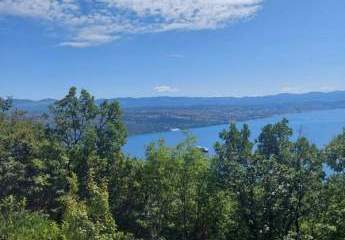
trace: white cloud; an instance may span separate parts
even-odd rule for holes
[[[179,91],[179,90],[180,89],[169,86],[165,85],[162,85],[154,87],[154,92],[159,93],[175,93]]]
[[[107,43],[113,41],[125,34],[129,34],[153,32],[159,32],[173,30],[190,30],[213,29],[223,27],[235,21],[253,16],[261,6],[263,0],[0,0],[0,16],[12,16],[32,18],[47,21],[62,28],[67,32],[67,36],[60,46],[85,47]]]

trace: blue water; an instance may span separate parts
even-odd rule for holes
[[[285,117],[290,121],[290,126],[295,130],[295,137],[298,135],[303,135],[318,146],[322,147],[338,134],[342,132],[342,130],[345,126],[345,109],[335,109],[337,110],[317,111],[293,114],[288,114],[253,120],[242,122],[238,122],[239,126],[244,123],[248,124],[251,130],[251,137],[253,140],[257,138],[263,126],[279,121]],[[162,132],[160,133],[148,134],[133,136],[128,138],[128,141],[124,148],[125,153],[135,157],[143,157],[145,152],[145,148],[151,143],[160,139],[164,139],[168,146],[174,146],[181,142],[185,139],[185,134],[181,132]],[[213,151],[213,147],[215,142],[219,140],[219,132],[228,127],[228,124],[208,127],[191,129],[188,131],[193,134],[197,139],[197,144],[201,146],[209,148],[212,155]]]

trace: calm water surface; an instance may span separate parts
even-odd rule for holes
[[[320,147],[322,147],[330,141],[334,137],[341,132],[345,125],[345,109],[335,109],[337,110],[317,111],[293,114],[288,114],[253,120],[238,123],[239,126],[244,123],[248,124],[251,130],[251,137],[253,140],[258,137],[262,127],[270,123],[275,123],[285,117],[290,121],[290,126],[295,130],[295,136],[301,134]],[[185,134],[181,132],[159,132],[161,133],[148,134],[133,136],[128,138],[128,141],[124,148],[124,151],[131,156],[140,157],[144,157],[145,148],[151,143],[163,138],[169,146],[174,146],[181,142],[185,139]],[[211,155],[213,152],[213,146],[215,142],[219,140],[219,132],[228,127],[228,125],[218,125],[209,127],[190,129],[189,132],[196,136],[198,145],[209,148]]]

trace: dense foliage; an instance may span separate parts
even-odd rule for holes
[[[194,138],[188,135],[185,141],[174,148],[167,147],[162,140],[147,147],[146,159],[136,159],[124,155],[121,150],[126,140],[126,134],[119,105],[115,101],[96,104],[94,98],[84,89],[80,94],[72,87],[66,97],[52,105],[46,122],[29,121],[21,111],[11,111],[11,99],[0,99],[0,240],[34,239],[69,240],[121,240],[132,239],[155,240],[271,240],[285,239],[308,240],[312,239],[329,240],[345,240],[345,131],[323,149],[319,149],[302,136],[292,142],[292,130],[285,119],[278,123],[265,126],[257,140],[251,142],[249,127],[245,125],[239,129],[234,123],[220,134],[220,141],[215,144],[216,156],[210,157],[196,148]],[[333,173],[327,177],[323,171],[331,168]]]

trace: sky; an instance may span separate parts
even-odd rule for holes
[[[284,92],[299,93],[314,91],[345,90],[345,0],[125,0],[0,0],[0,96],[9,96],[30,99],[59,98],[65,95],[70,86],[87,89],[98,98],[164,96],[255,96],[276,94]]]

